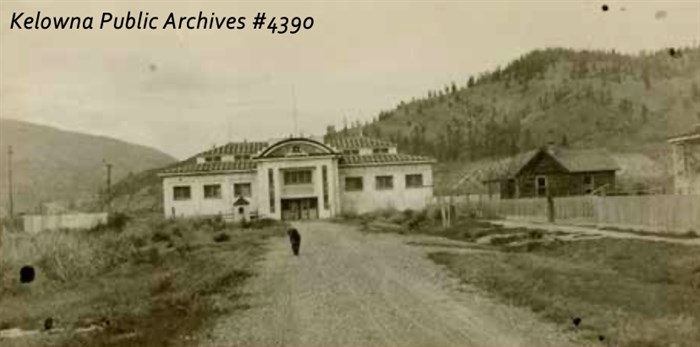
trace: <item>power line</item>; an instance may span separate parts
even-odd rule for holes
[[[111,174],[112,164],[106,162],[107,176],[106,182],[107,188],[106,187],[107,193],[106,200],[107,210],[109,212],[111,212]]]

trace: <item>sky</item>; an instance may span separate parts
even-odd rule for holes
[[[328,124],[341,128],[345,121],[366,121],[412,97],[419,97],[453,82],[463,86],[470,76],[501,66],[534,49],[552,47],[614,50],[629,53],[700,44],[700,1],[326,1],[236,1],[14,1],[0,0],[0,118],[18,119],[74,131],[106,136],[153,147],[181,159],[228,141],[261,140],[297,134],[323,134]],[[10,29],[12,14],[19,11],[34,18],[39,10],[42,16],[93,16],[97,27],[103,11],[119,16],[142,11],[158,17],[161,25],[172,11],[177,16],[196,16],[200,10],[206,15],[246,17],[244,30],[26,30]],[[313,17],[313,27],[293,35],[251,29],[256,12],[265,12],[267,16]]]

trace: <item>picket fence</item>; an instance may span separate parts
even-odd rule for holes
[[[700,195],[646,195],[642,196],[593,196],[559,197],[553,199],[553,218],[556,223],[649,231],[675,233],[684,233],[692,231],[700,234]],[[457,203],[459,210],[482,217],[501,217],[539,222],[547,222],[550,217],[547,199],[542,198],[522,199],[472,199],[462,200]]]

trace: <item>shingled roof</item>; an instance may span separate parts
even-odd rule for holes
[[[255,163],[250,160],[244,160],[242,161],[233,161],[211,162],[195,164],[197,163],[189,163],[164,170],[159,174],[166,175],[178,175],[182,174],[184,175],[204,173],[232,172],[237,171],[251,171],[255,169]]]
[[[232,142],[227,144],[217,147],[201,153],[198,155],[207,156],[213,155],[246,154],[254,154],[262,150],[268,146],[268,142]]]
[[[618,170],[619,166],[608,152],[604,150],[578,150],[560,149],[562,150],[557,150],[552,154],[554,158],[566,168],[570,172],[612,171]]]
[[[371,148],[380,148],[395,147],[396,145],[388,141],[380,139],[362,136],[355,136],[351,137],[347,136],[340,136],[336,137],[333,137],[326,139],[325,143],[337,149],[348,149]]]
[[[436,161],[432,158],[421,156],[405,154],[396,154],[383,153],[379,154],[357,155],[342,155],[338,166],[363,165],[391,164],[414,163],[432,163]]]
[[[612,156],[605,149],[557,149],[552,151],[542,148],[521,153],[510,158],[493,162],[487,170],[489,173],[487,180],[495,180],[516,177],[524,167],[541,153],[545,153],[555,159],[566,170],[571,173],[580,172],[613,171],[619,170],[619,166]]]

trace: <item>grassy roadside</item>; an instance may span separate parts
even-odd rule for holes
[[[251,267],[263,252],[262,242],[269,236],[283,235],[284,227],[273,222],[244,227],[228,225],[215,219],[182,220],[176,221],[153,217],[142,217],[123,224],[97,230],[47,233],[32,236],[6,235],[3,245],[0,299],[0,329],[17,328],[28,330],[43,330],[44,321],[50,317],[54,323],[53,333],[42,333],[27,337],[1,340],[2,346],[31,346],[35,345],[64,346],[178,346],[195,345],[192,335],[210,319],[245,307],[241,304],[239,288],[251,274]],[[38,276],[28,285],[19,283],[19,269],[25,265],[34,265]],[[92,332],[76,333],[76,329],[95,328]]]
[[[392,217],[373,216],[354,219],[369,232],[399,232],[403,234],[425,234],[457,240],[492,251],[451,253],[447,247],[444,252],[433,253],[428,256],[438,264],[442,264],[464,282],[479,287],[501,302],[530,309],[545,319],[557,323],[563,328],[606,346],[635,347],[673,346],[680,347],[698,346],[700,339],[700,247],[630,239],[597,238],[593,239],[579,238],[575,235],[534,230],[498,228],[480,220],[462,220],[450,228],[442,228],[429,218],[411,228],[395,213]],[[579,325],[573,324],[576,318],[580,318]]]

